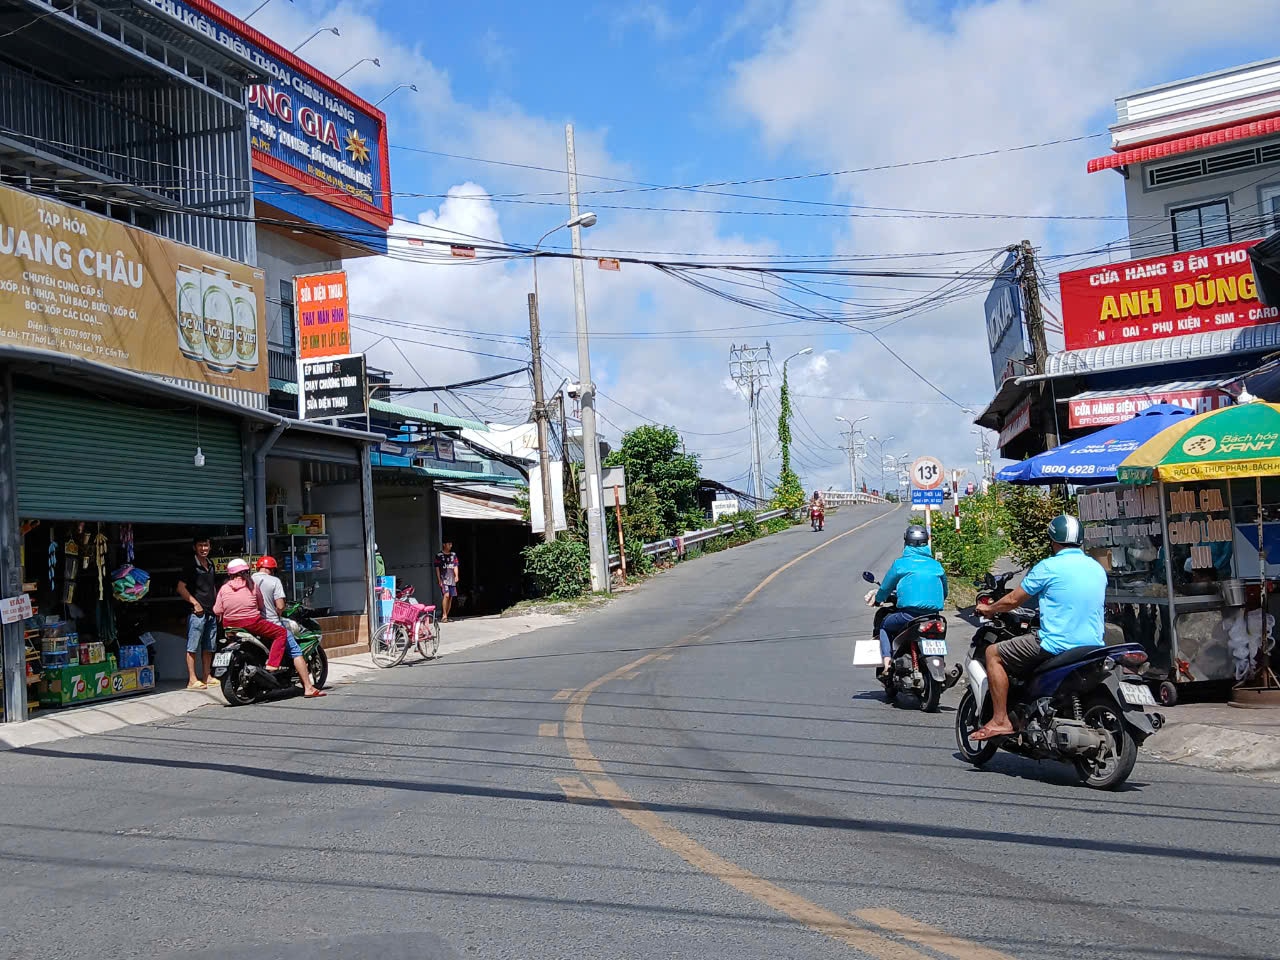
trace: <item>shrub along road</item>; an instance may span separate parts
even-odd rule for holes
[[[3,956],[359,958],[833,958],[996,960],[1274,957],[1280,787],[1143,759],[1126,792],[1100,795],[1078,787],[1067,768],[1004,757],[975,772],[954,758],[952,692],[937,716],[886,706],[873,690],[870,672],[849,668],[851,641],[870,627],[860,570],[883,571],[897,552],[906,511],[869,507],[841,511],[820,535],[804,527],[680,566],[573,625],[535,632],[442,663],[391,669],[315,703],[296,700],[238,709],[212,707],[172,721],[0,755],[0,928]],[[960,656],[969,637],[954,623],[951,654]]]

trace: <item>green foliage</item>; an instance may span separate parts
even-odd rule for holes
[[[961,529],[956,532],[953,517],[943,515],[934,523],[932,541],[935,554],[949,574],[971,581],[990,571],[995,562],[1007,552],[1008,544],[1002,532],[1003,507],[996,493],[970,495],[960,501]]]
[[[522,518],[526,524],[531,522],[531,517],[530,498],[527,488],[515,491],[515,503],[522,511]]]
[[[664,538],[662,509],[656,493],[650,485],[642,481],[632,482],[628,479],[628,505],[622,508],[623,530],[626,547],[628,578],[635,578],[647,574],[653,567],[653,559],[641,553],[644,545]],[[617,523],[612,510],[608,510],[608,534],[611,552],[618,552]]]
[[[806,495],[798,477],[791,467],[790,445],[792,438],[790,424],[792,414],[786,368],[784,363],[783,377],[780,396],[780,410],[778,420],[778,439],[781,450],[781,470],[778,484],[775,489],[772,504],[775,508],[788,509],[796,509],[805,503]]]
[[[771,534],[780,532],[794,525],[796,521],[793,518],[789,517],[776,517],[765,522],[764,527],[766,533]]]
[[[1053,487],[1046,491],[1041,488],[1001,484],[992,489],[1002,501],[1005,529],[1009,545],[1009,555],[1020,565],[1028,568],[1051,554],[1046,531],[1049,522],[1060,513],[1076,514],[1076,501],[1074,496],[1064,496],[1061,487]]]
[[[661,537],[682,533],[681,521],[692,510],[697,508],[697,494],[700,477],[700,465],[697,456],[681,453],[682,440],[674,428],[645,425],[627,432],[619,449],[610,454],[606,462],[608,466],[625,466],[628,487],[637,482],[648,484],[656,494],[661,518]]]
[[[525,572],[531,579],[539,595],[556,599],[568,599],[580,596],[590,590],[590,555],[586,542],[574,536],[562,535],[551,541],[524,548]]]
[[[694,507],[686,512],[680,519],[678,525],[679,529],[678,533],[683,533],[689,531],[695,531],[705,528],[709,522],[706,512],[699,507]]]

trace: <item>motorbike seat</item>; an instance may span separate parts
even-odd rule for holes
[[[1034,674],[1040,674],[1095,658],[1105,647],[1101,645],[1076,647],[1055,656],[1039,664],[1034,670]]]

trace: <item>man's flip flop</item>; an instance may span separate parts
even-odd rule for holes
[[[310,693],[304,693],[304,697],[309,698],[314,698],[327,696],[327,692],[318,689]]]
[[[1015,735],[1015,731],[990,731],[984,727],[967,736],[967,739],[972,742],[985,742]]]

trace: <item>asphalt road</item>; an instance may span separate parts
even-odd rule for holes
[[[677,568],[570,627],[544,630],[438,663],[379,672],[320,701],[205,709],[179,720],[0,755],[0,957],[438,960],[442,958],[824,958],[1003,960],[1277,957],[1280,953],[1280,786],[1143,760],[1126,791],[1104,795],[1081,788],[1067,768],[1003,756],[976,772],[955,759],[952,690],[937,716],[883,704],[867,671],[850,668],[851,639],[870,627],[860,570],[883,570],[897,551],[904,516],[869,507],[842,511],[821,535],[804,527]],[[953,625],[953,656],[968,637]]]

